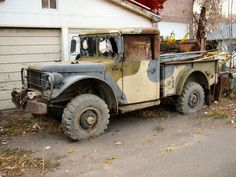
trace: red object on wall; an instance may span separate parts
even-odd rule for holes
[[[130,0],[132,3],[132,1],[135,2],[135,1],[151,9],[151,11],[158,14],[158,10],[163,8],[163,3],[167,0]]]

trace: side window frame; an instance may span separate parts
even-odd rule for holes
[[[44,9],[58,9],[58,0],[41,0],[41,8]],[[52,1],[55,1],[55,7],[52,7],[51,5]],[[43,4],[46,3],[48,4]]]

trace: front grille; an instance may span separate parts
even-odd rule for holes
[[[44,90],[49,87],[49,82],[47,80],[48,74],[44,72],[41,72],[36,70],[32,70],[28,69],[27,72],[27,80],[28,88],[32,88],[40,90]]]

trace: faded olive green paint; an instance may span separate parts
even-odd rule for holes
[[[123,75],[123,77],[136,74],[139,71],[140,67],[140,61],[120,62],[116,62],[114,59],[110,58],[81,58],[80,62],[78,63],[98,63],[103,64],[106,69],[107,74],[108,74],[113,77],[116,82],[122,78]]]
[[[140,61],[140,67],[137,73],[129,75],[122,77],[122,79],[118,81],[118,85],[121,86],[123,85],[122,89],[128,104],[130,104],[144,102],[156,100],[160,98],[160,89],[159,72],[159,68],[158,61],[154,60],[144,60]],[[128,71],[125,70],[129,70],[129,65],[132,65],[132,62],[127,62],[127,67],[124,67],[124,73]]]
[[[138,61],[131,61],[133,62],[125,63],[115,63],[111,65],[106,65],[107,71],[107,73],[111,75],[115,80],[116,81],[120,80],[122,77],[126,77],[127,76],[136,74],[139,71],[140,67],[140,63],[142,62]]]
[[[183,88],[188,79],[200,83],[206,89],[210,89],[210,86],[216,83],[217,83],[218,74],[217,61],[218,60],[209,60],[207,61],[192,61],[187,63],[169,64],[163,64],[163,67],[164,77],[162,81],[163,97],[174,95],[181,95],[182,93]]]

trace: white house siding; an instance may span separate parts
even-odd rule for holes
[[[58,9],[41,9],[41,0],[11,0],[7,1],[0,2],[0,26],[41,27],[48,27],[69,29],[70,28],[110,28],[133,27],[149,27],[153,25],[150,20],[142,16],[136,14],[128,10],[106,0],[58,0]],[[69,59],[69,54],[68,47],[64,46],[62,51],[62,55],[64,59]],[[69,37],[66,35],[61,37],[64,38]],[[68,41],[68,39],[64,39],[61,41]]]
[[[60,44],[61,46],[60,37],[61,33],[59,29],[32,29],[10,28],[0,28],[0,110],[7,109],[15,107],[14,106],[11,101],[11,97],[10,92],[15,88],[21,88],[21,79],[20,74],[21,68],[26,67],[28,64],[44,62],[50,62],[57,59],[60,59]]]
[[[0,25],[11,26],[22,26],[45,27],[61,27],[66,26],[72,28],[102,28],[135,27],[149,27],[152,25],[149,20],[132,12],[125,9],[106,0],[58,0],[58,9],[41,9],[41,0],[11,0],[9,1],[0,2]]]
[[[152,23],[151,20],[112,3],[107,0],[57,0],[58,4],[58,9],[42,9],[41,0],[7,0],[0,2],[0,27],[7,27],[4,29],[0,29],[0,110],[7,108],[12,108],[12,104],[10,100],[10,92],[14,87],[20,88],[20,68],[27,65],[28,63],[42,61],[48,61],[60,58],[60,57],[65,60],[69,59],[70,37],[72,33],[70,29],[74,29],[75,34],[76,32],[82,29],[105,28],[139,27],[151,27]],[[28,28],[41,28],[41,30],[31,30]],[[48,30],[45,28],[55,28],[55,30]],[[47,36],[53,33],[57,36]],[[22,29],[10,29],[13,28],[17,28],[19,27]],[[25,35],[29,35],[26,39]],[[55,33],[51,31],[58,31]],[[53,41],[51,37],[55,39]],[[52,48],[51,44],[54,45]]]
[[[181,23],[165,22],[160,22],[159,24],[158,22],[158,27],[160,31],[160,35],[164,37],[169,36],[170,36],[171,32],[173,31],[175,34],[176,39],[182,39],[189,31],[189,25],[186,23]]]

